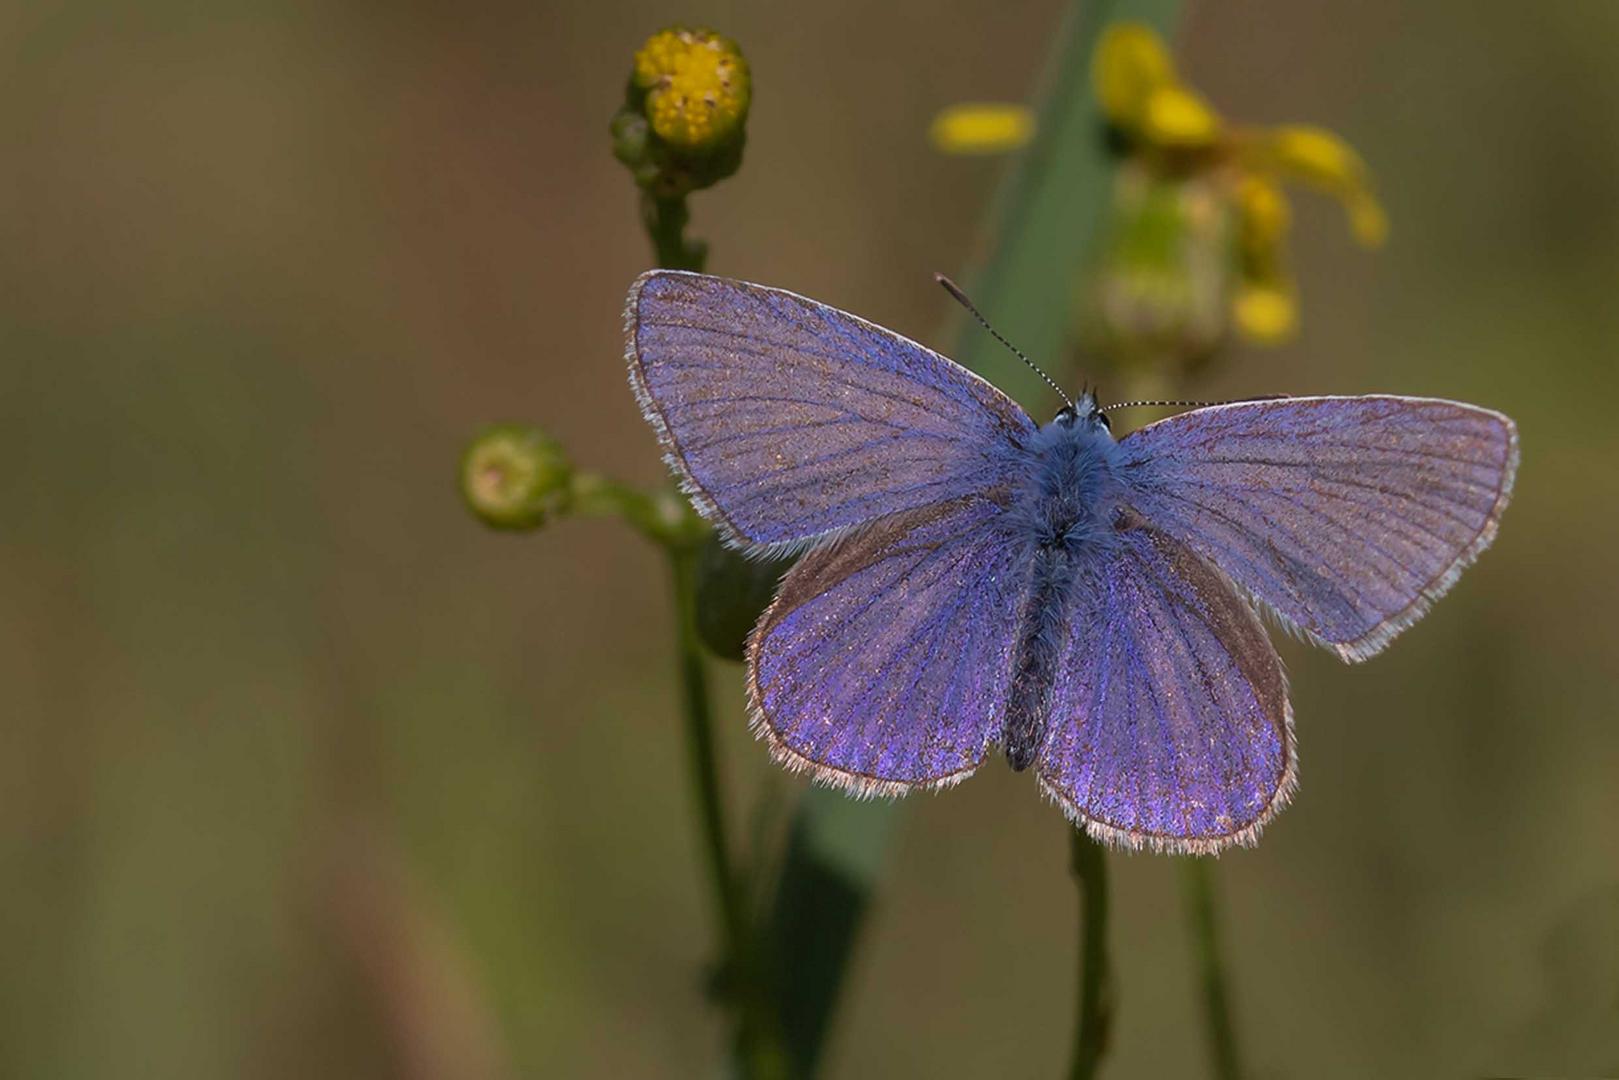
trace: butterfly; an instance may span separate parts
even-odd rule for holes
[[[630,384],[687,496],[727,543],[761,555],[803,551],[748,640],[746,682],[752,728],[783,766],[863,797],[942,788],[966,779],[998,745],[1015,771],[1033,768],[1044,792],[1094,838],[1119,846],[1199,855],[1254,841],[1296,786],[1297,758],[1286,676],[1258,614],[1352,662],[1369,658],[1423,613],[1494,538],[1519,461],[1516,427],[1504,414],[1453,401],[1386,395],[1265,399],[1189,410],[1114,439],[1107,414],[1088,392],[1042,426],[994,386],[934,351],[858,317],[787,291],[707,275],[659,270],[642,275],[629,290],[625,320]]]

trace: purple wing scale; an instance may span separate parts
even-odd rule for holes
[[[695,504],[733,545],[799,547],[878,517],[983,491],[1007,480],[1013,444],[1035,429],[1018,405],[964,368],[897,334],[793,293],[711,276],[656,270],[637,279],[625,310],[630,382],[670,461]]]
[[[1300,398],[1226,405],[1185,413],[1140,429],[1120,441],[1120,472],[1136,511],[1216,564],[1290,629],[1355,661],[1371,656],[1424,612],[1491,541],[1510,494],[1518,457],[1516,428],[1500,413],[1449,401],[1390,396]]]
[[[748,690],[754,729],[782,764],[859,795],[889,795],[950,785],[970,775],[1001,735],[1017,608],[1027,582],[993,523],[1000,508],[983,497],[967,496],[889,516],[806,556],[785,578],[778,597],[755,628],[748,649]]]
[[[1037,764],[1043,789],[1096,839],[1121,846],[1194,854],[1208,854],[1232,844],[1252,844],[1265,823],[1285,804],[1297,780],[1291,714],[1282,666],[1255,614],[1216,568],[1167,535],[1147,527],[1125,530],[1100,559],[1078,599],[1053,690],[1050,729]]]

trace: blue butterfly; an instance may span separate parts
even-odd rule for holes
[[[1501,413],[1449,401],[1385,395],[1267,400],[1197,408],[1114,439],[1106,413],[1088,393],[1042,427],[992,385],[938,354],[865,320],[786,291],[699,274],[654,270],[633,283],[626,310],[629,381],[687,495],[727,542],[753,552],[805,551],[749,639],[746,682],[754,730],[782,765],[860,795],[890,795],[959,783],[1000,745],[1013,769],[1034,768],[1044,791],[1095,838],[1122,846],[1195,854],[1252,842],[1293,792],[1298,768],[1285,675],[1255,610],[1350,661],[1369,658],[1420,616],[1494,538],[1519,459],[1515,425]]]

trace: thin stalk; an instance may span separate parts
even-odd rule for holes
[[[1114,1010],[1114,990],[1111,964],[1107,952],[1108,905],[1105,851],[1081,829],[1072,829],[1070,858],[1080,900],[1079,923],[1081,941],[1074,1037],[1070,1076],[1076,1080],[1088,1080],[1095,1077],[1108,1047]]]
[[[706,262],[707,244],[687,237],[686,230],[690,217],[689,208],[685,197],[668,198],[645,194],[642,203],[643,222],[653,245],[657,266],[668,269],[703,271]]]
[[[689,766],[714,905],[719,918],[723,949],[721,984],[724,994],[735,1006],[738,1024],[736,1048],[743,1075],[759,1080],[783,1076],[785,1059],[764,988],[742,892],[742,881],[733,867],[715,744],[706,664],[696,625],[696,547],[673,543],[667,547],[675,599],[681,695]]]
[[[1197,858],[1180,859],[1183,890],[1189,929],[1192,938],[1203,1002],[1205,1027],[1210,1056],[1211,1074],[1217,1080],[1236,1080],[1242,1075],[1224,970],[1217,912],[1212,860]]]
[[[695,554],[683,549],[669,549],[676,608],[678,654],[688,759],[712,894],[727,952],[734,954],[739,944],[746,939],[745,922],[729,852],[725,815],[715,751],[708,679],[695,624]]]

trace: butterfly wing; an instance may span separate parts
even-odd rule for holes
[[[1353,661],[1369,657],[1420,616],[1492,540],[1510,493],[1519,454],[1513,421],[1496,412],[1450,401],[1389,396],[1301,398],[1227,405],[1193,411],[1144,427],[1121,440],[1121,473],[1139,513],[1217,565],[1289,627]]]
[[[1023,410],[988,383],[940,355],[867,321],[792,293],[701,274],[653,270],[632,285],[626,309],[627,358],[632,386],[676,473],[698,508],[732,544],[797,546],[875,518],[980,491],[1006,479],[1013,444],[1035,428]]]
[[[1249,844],[1292,793],[1296,772],[1291,713],[1282,666],[1253,610],[1218,569],[1166,534],[1148,527],[1122,531],[1094,566],[1076,600],[1052,692],[1049,729],[1036,764],[1043,789],[1096,839],[1128,847],[1202,854],[1236,843]]]
[[[1001,734],[1019,599],[1026,575],[995,523],[1002,509],[984,497],[966,496],[888,516],[806,556],[786,575],[779,594],[754,631],[748,649],[748,691],[754,730],[783,765],[858,794],[897,795],[915,787],[945,787],[971,774]]]

